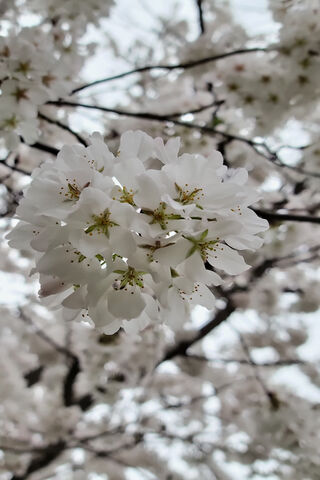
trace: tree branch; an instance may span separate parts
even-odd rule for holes
[[[78,375],[81,371],[80,363],[78,357],[71,351],[55,342],[55,341],[35,325],[31,319],[27,317],[20,308],[20,316],[23,321],[33,327],[36,335],[43,340],[59,353],[66,356],[68,360],[69,367],[63,383],[63,401],[65,406],[67,407],[78,404],[83,411],[87,410],[92,404],[93,400],[91,394],[86,394],[79,398],[76,398],[74,391],[74,386]],[[37,375],[41,375],[42,371],[40,366],[36,370],[26,375],[25,378],[29,387],[37,381]]]
[[[253,365],[259,367],[268,367],[272,368],[276,367],[296,365],[307,365],[309,363],[299,359],[282,359],[272,362],[266,362],[258,363],[252,360],[245,359],[225,358],[212,358],[201,355],[193,354],[187,354],[184,356],[188,359],[192,359],[205,362],[220,363],[226,364],[231,363],[236,363],[242,365],[247,365],[251,366]]]
[[[57,342],[50,337],[33,322],[29,317],[25,315],[22,309],[19,309],[20,317],[22,321],[32,327],[33,330],[36,335],[48,344],[55,350],[59,353],[66,356],[67,357],[72,359],[76,356],[74,354],[63,346],[58,344]]]
[[[32,172],[29,172],[17,166],[17,164],[16,159],[19,157],[16,157],[16,158],[13,165],[8,164],[8,156],[5,160],[4,158],[0,163],[0,165],[3,165],[10,169],[12,171],[20,173],[26,175],[30,176]]]
[[[47,466],[52,462],[63,452],[66,447],[66,443],[62,441],[58,441],[58,442],[50,445],[40,454],[35,456],[31,461],[27,469],[24,474],[20,475],[13,475],[10,480],[26,480],[29,476],[31,474]]]
[[[203,4],[202,6],[203,0],[196,0],[196,2],[198,10],[198,14],[200,30],[201,34],[199,35],[203,35],[205,32],[205,28],[203,12]]]
[[[130,76],[136,73],[142,73],[155,70],[161,70],[170,71],[180,69],[184,69],[184,70],[192,68],[211,62],[217,61],[231,56],[251,53],[258,52],[268,52],[273,51],[267,48],[257,47],[256,48],[240,49],[216,55],[205,57],[204,58],[187,62],[181,63],[161,65],[149,65],[137,68],[115,75],[97,80],[76,88],[70,93],[73,94],[77,93],[83,90],[99,84],[105,83]]]
[[[95,110],[108,113],[113,113],[122,116],[166,123],[170,122],[175,125],[190,129],[198,130],[206,134],[215,136],[219,135],[224,139],[230,142],[233,141],[238,141],[246,144],[253,148],[258,155],[271,162],[279,167],[285,167],[296,171],[299,173],[306,175],[320,178],[320,173],[316,172],[311,172],[305,171],[299,167],[289,166],[283,163],[278,157],[276,152],[271,150],[269,146],[264,142],[257,141],[240,136],[228,133],[209,126],[197,124],[175,119],[178,114],[168,114],[164,115],[148,112],[135,112],[125,111],[117,109],[94,105],[90,105],[77,102],[72,102],[65,100],[58,100],[56,101],[49,101],[48,104],[64,107],[82,108]],[[180,117],[186,114],[190,112],[181,112]],[[215,102],[215,105],[222,104],[220,102]]]
[[[255,378],[257,382],[260,386],[265,395],[273,410],[278,410],[280,406],[280,403],[275,393],[268,388],[263,379],[258,369],[259,365],[253,361],[249,347],[246,342],[242,334],[236,328],[232,326],[231,328],[235,331],[238,336],[240,343],[245,354],[247,358],[248,363],[252,368],[253,373]]]
[[[320,217],[316,217],[307,215],[300,215],[282,214],[253,208],[251,209],[261,217],[271,222],[276,221],[276,222],[287,221],[301,222],[312,223],[320,224]]]
[[[31,145],[26,144],[31,148],[34,148],[39,150],[50,154],[56,157],[59,152],[59,150],[54,147],[40,143],[41,142],[36,142],[37,143],[35,143]],[[23,143],[25,143],[24,141]]]
[[[156,367],[162,363],[173,358],[173,357],[178,356],[185,355],[188,349],[194,344],[203,338],[222,323],[229,318],[236,308],[231,299],[228,299],[224,309],[218,311],[214,317],[196,332],[194,336],[190,339],[186,340],[182,340],[167,351],[162,359],[157,363]]]
[[[79,142],[85,146],[89,145],[88,144],[84,138],[76,132],[72,130],[69,126],[64,124],[57,120],[52,119],[43,114],[39,112],[38,117],[51,124],[53,124],[66,131],[75,137]]]

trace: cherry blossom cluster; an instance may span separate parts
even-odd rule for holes
[[[0,80],[1,85],[0,104],[0,135],[4,140],[6,147],[10,150],[16,149],[20,142],[20,136],[26,143],[33,144],[39,136],[38,127],[38,109],[48,101],[57,99],[68,94],[73,84],[72,78],[79,70],[82,64],[81,59],[77,52],[73,55],[72,49],[62,44],[60,48],[56,48],[56,37],[52,34],[45,33],[40,27],[22,29],[18,36],[12,35],[5,37],[0,37],[0,63],[1,67]]]
[[[119,151],[114,157],[99,134],[92,134],[90,146],[64,146],[55,161],[47,162],[37,169],[21,203],[17,210],[18,224],[9,236],[11,246],[35,251],[36,265],[34,271],[40,273],[41,297],[53,296],[57,305],[63,304],[67,318],[80,318],[88,316],[106,333],[113,333],[122,326],[128,330],[139,330],[151,322],[168,321],[171,325],[183,321],[194,305],[199,304],[209,309],[214,308],[214,298],[209,287],[220,285],[223,280],[221,275],[237,275],[249,268],[239,250],[255,250],[261,246],[263,240],[255,234],[267,229],[268,223],[256,215],[248,206],[258,199],[257,192],[246,185],[247,173],[245,169],[229,170],[223,164],[222,155],[216,151],[206,158],[201,155],[188,154],[178,155],[180,138],[172,138],[165,145],[160,137],[155,139],[140,131],[128,131],[121,136]]]
[[[275,20],[279,22],[279,30],[276,40],[271,42],[263,51],[251,52],[244,55],[230,56],[213,64],[209,62],[194,69],[192,73],[199,76],[197,88],[207,89],[208,84],[212,85],[218,98],[225,101],[222,118],[225,123],[234,128],[245,126],[253,134],[265,136],[280,126],[284,125],[292,115],[302,119],[308,109],[311,113],[314,108],[314,99],[319,91],[317,80],[320,66],[319,57],[320,46],[319,37],[319,2],[286,2],[285,6],[281,1],[270,2],[270,8]],[[183,62],[242,48],[248,38],[239,25],[229,16],[221,14],[206,26],[206,33],[187,46],[182,46],[179,55]],[[235,107],[238,108],[235,116]],[[229,17],[229,23],[225,22]]]
[[[45,17],[54,19],[63,18],[63,20],[73,22],[79,20],[79,16],[83,18],[84,30],[85,30],[89,22],[96,23],[102,18],[109,15],[111,6],[114,4],[113,0],[37,0],[32,0],[27,2],[27,8],[39,14],[40,13]]]

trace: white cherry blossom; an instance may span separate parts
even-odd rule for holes
[[[16,214],[20,221],[8,238],[13,246],[20,247],[25,244],[36,251],[36,265],[32,272],[40,272],[41,296],[60,296],[69,318],[80,318],[87,311],[95,325],[107,333],[113,333],[121,327],[132,332],[165,318],[184,317],[197,304],[213,309],[216,301],[209,288],[222,284],[224,275],[238,275],[249,268],[239,250],[260,248],[263,239],[255,234],[267,229],[267,222],[259,218],[248,206],[259,198],[254,189],[246,187],[247,175],[245,169],[227,170],[220,152],[214,152],[206,158],[195,154],[178,155],[179,139],[171,139],[165,146],[161,139],[155,139],[140,131],[128,131],[121,137],[119,153],[114,157],[98,134],[92,134],[90,146],[64,146],[55,161],[45,162],[34,174]]]

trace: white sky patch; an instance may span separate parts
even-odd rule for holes
[[[1,294],[0,295],[0,305],[10,306],[23,305],[27,302],[27,296],[31,294],[35,293],[35,285],[25,283],[24,276],[19,274],[13,273],[9,273],[0,271]]]
[[[298,366],[290,366],[279,369],[273,376],[272,379],[274,384],[285,384],[293,393],[298,395],[302,398],[307,397],[311,401],[316,402],[320,402],[320,390],[310,382],[307,376],[300,370]]]

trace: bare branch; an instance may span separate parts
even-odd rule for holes
[[[79,142],[85,146],[89,145],[88,144],[84,138],[76,132],[72,130],[69,126],[64,124],[57,120],[52,119],[45,115],[39,112],[38,117],[51,124],[53,124],[64,130],[68,132],[76,138]]]
[[[163,358],[158,362],[156,366],[158,366],[162,363],[173,358],[173,357],[178,356],[185,355],[188,349],[194,344],[203,338],[214,329],[222,323],[229,318],[229,316],[235,311],[235,306],[231,300],[232,299],[228,299],[224,309],[218,311],[214,317],[196,332],[194,336],[190,339],[181,341],[177,344],[167,351]]]
[[[261,217],[266,219],[271,222],[274,221],[278,222],[285,221],[303,222],[320,224],[320,217],[316,217],[307,215],[300,215],[282,214],[263,210],[259,209],[251,209],[254,211]]]
[[[242,334],[235,327],[231,326],[231,328],[235,331],[238,336],[243,350],[247,358],[249,365],[251,365],[255,378],[257,382],[266,396],[273,410],[278,410],[280,405],[279,401],[275,393],[269,390],[260,374],[258,369],[258,365],[252,359],[249,347],[246,342]]]
[[[26,316],[22,309],[19,309],[20,315],[21,320],[25,323],[32,327],[33,330],[36,335],[48,344],[55,350],[59,353],[66,356],[74,360],[75,356],[71,351],[70,351],[63,346],[58,344],[57,342],[50,337],[42,330],[37,326],[34,323],[28,316]]]
[[[265,142],[257,141],[219,130],[213,127],[193,123],[175,119],[176,114],[170,114],[164,115],[148,112],[137,112],[125,111],[117,109],[94,105],[90,105],[77,102],[72,102],[64,100],[47,102],[51,105],[79,108],[91,109],[107,113],[113,113],[118,115],[165,123],[169,123],[186,128],[198,130],[206,134],[215,136],[219,135],[224,139],[230,142],[234,141],[238,141],[246,144],[253,148],[256,154],[271,162],[276,166],[288,168],[296,171],[299,173],[306,175],[320,178],[320,173],[305,171],[299,167],[289,166],[283,163],[278,157],[276,152],[271,150],[271,149]],[[180,117],[186,114],[190,112],[181,112]]]
[[[101,79],[88,83],[73,90],[71,93],[74,94],[91,87],[100,84],[123,78],[138,73],[142,73],[150,71],[158,70],[162,70],[169,71],[180,69],[184,70],[196,67],[210,62],[214,62],[231,56],[238,55],[253,53],[258,52],[268,52],[273,51],[267,48],[257,47],[256,48],[240,49],[220,54],[207,57],[200,59],[182,63],[178,63],[169,65],[149,65],[141,67],[136,68],[119,74]]]
[[[196,0],[196,2],[198,10],[198,14],[200,29],[201,34],[202,36],[205,32],[205,28],[203,12],[203,0]]]
[[[225,364],[232,363],[236,363],[242,365],[247,365],[251,366],[254,365],[258,367],[268,367],[272,368],[284,366],[299,365],[306,365],[309,363],[299,359],[282,359],[272,362],[264,362],[260,363],[254,362],[251,358],[251,360],[246,359],[224,358],[213,358],[207,357],[203,355],[191,354],[186,354],[186,359],[192,359],[205,362],[220,363]]]
[[[8,156],[5,160],[4,158],[0,163],[0,165],[4,165],[5,166],[12,171],[20,173],[26,175],[30,176],[32,172],[27,171],[18,167],[16,162],[15,160],[13,165],[12,165],[8,163]],[[17,156],[16,158],[18,158]]]
[[[66,448],[66,444],[62,441],[58,441],[58,442],[50,445],[42,452],[37,455],[33,458],[24,474],[18,475],[13,475],[10,480],[25,480],[33,473],[47,466],[55,460]]]
[[[35,142],[34,144],[30,145],[26,144],[31,148],[33,148],[50,154],[56,157],[59,152],[59,150],[54,147],[40,143],[41,142]],[[26,142],[21,142],[24,143]]]
[[[78,357],[72,352],[63,346],[60,345],[35,325],[31,319],[25,315],[23,311],[20,308],[20,315],[22,320],[34,328],[34,333],[48,344],[59,353],[66,356],[69,363],[69,367],[63,383],[63,401],[65,406],[79,405],[83,411],[87,410],[91,405],[93,400],[91,394],[88,393],[79,398],[75,398],[74,389],[75,383],[78,375],[81,371],[80,363]],[[33,377],[30,381],[32,386]]]

